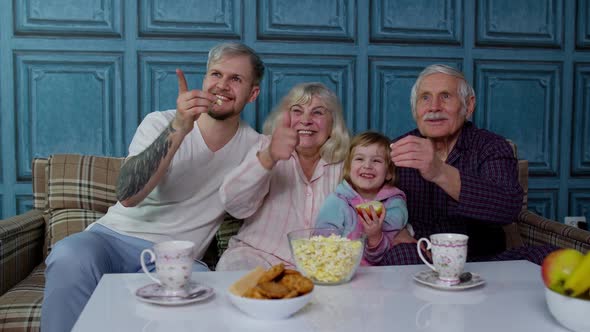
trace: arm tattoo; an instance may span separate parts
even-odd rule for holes
[[[116,191],[118,200],[123,201],[133,196],[142,190],[159,167],[160,163],[166,156],[172,143],[168,137],[177,130],[172,127],[172,121],[170,124],[151,145],[139,154],[128,159],[123,165],[118,178]]]

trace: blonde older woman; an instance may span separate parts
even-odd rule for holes
[[[288,266],[293,265],[286,233],[296,229],[313,227],[318,211],[327,195],[331,193],[340,181],[342,164],[348,148],[350,137],[343,118],[341,105],[336,95],[321,83],[303,83],[292,88],[265,124],[265,130],[272,133],[251,149],[243,163],[227,175],[220,189],[221,200],[228,212],[235,217],[245,220],[238,234],[230,239],[228,248],[218,262],[217,270],[228,270],[249,269],[257,266],[268,267],[282,262]]]

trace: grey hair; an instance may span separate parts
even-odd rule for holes
[[[449,66],[440,64],[434,64],[428,66],[421,72],[412,88],[410,99],[412,114],[415,120],[417,116],[416,106],[418,95],[417,97],[418,90],[424,78],[430,75],[439,73],[449,75],[459,79],[458,91],[457,92],[460,98],[462,106],[462,112],[466,114],[467,103],[470,98],[476,96],[473,88],[467,81],[463,73]]]
[[[304,105],[310,103],[313,97],[318,97],[324,103],[331,114],[332,118],[332,129],[328,140],[324,143],[320,149],[320,156],[327,162],[333,163],[343,161],[347,154],[350,142],[350,135],[344,119],[342,106],[338,98],[334,92],[321,83],[315,82],[303,83],[294,86],[275,108],[272,113],[268,115],[263,125],[263,134],[270,135],[281,121],[284,113],[289,111],[293,105]]]
[[[253,71],[253,83],[258,86],[264,75],[265,67],[263,62],[257,53],[251,48],[241,43],[233,42],[230,42],[217,45],[210,50],[208,54],[207,69],[212,64],[216,63],[226,56],[249,56]]]

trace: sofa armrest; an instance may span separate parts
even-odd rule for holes
[[[31,210],[26,213],[2,220],[0,220],[0,296],[8,290],[29,275],[34,268],[41,263],[43,256],[43,248],[45,223],[42,210]]]
[[[545,218],[527,210],[523,210],[518,217],[518,223],[521,237],[526,245],[542,245],[549,244],[564,248],[573,248],[579,250],[584,253],[590,251],[590,232]]]

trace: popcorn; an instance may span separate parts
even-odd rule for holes
[[[215,102],[216,104],[221,106],[223,103],[223,102],[219,97],[218,100],[217,98]]]
[[[363,244],[361,240],[353,240],[333,234],[328,237],[320,236],[314,236],[308,239],[296,239],[292,241],[293,252],[298,265],[307,276],[320,282],[329,283],[338,283],[349,277],[356,267],[361,257],[363,250]]]

